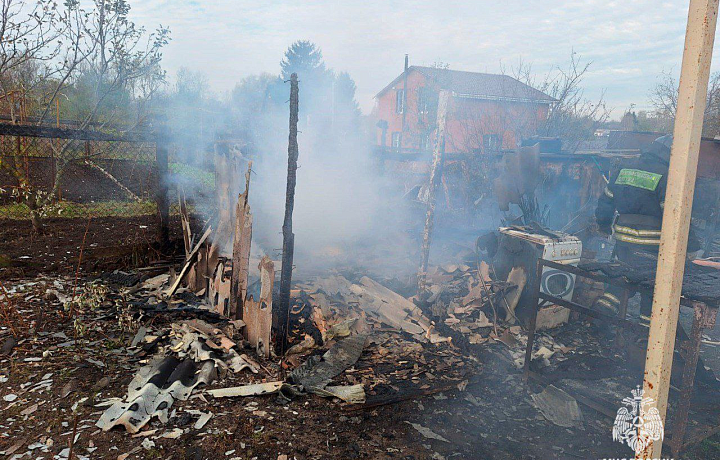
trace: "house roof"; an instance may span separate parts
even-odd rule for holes
[[[453,92],[455,97],[460,97],[495,100],[506,100],[528,102],[553,103],[556,99],[508,75],[489,74],[419,66],[409,66],[408,72],[417,71],[435,82],[439,87]],[[402,80],[404,73],[402,73],[375,96],[377,98],[397,84]]]

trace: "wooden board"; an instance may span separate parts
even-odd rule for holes
[[[259,266],[261,278],[261,292],[258,301],[254,301],[251,295],[246,299],[243,305],[243,320],[246,325],[245,329],[246,338],[255,349],[258,355],[269,358],[272,327],[272,296],[275,274],[274,265],[270,257],[264,256],[260,262]]]

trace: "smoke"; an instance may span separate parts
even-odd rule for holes
[[[374,151],[377,128],[371,118],[362,116],[355,98],[355,85],[350,75],[333,71],[325,66],[316,46],[299,41],[290,48],[282,65],[282,72],[298,72],[300,90],[299,153],[293,224],[295,239],[295,274],[300,276],[330,269],[349,269],[400,276],[411,275],[417,271],[420,262],[419,249],[426,208],[418,199],[418,188],[427,182],[427,176],[407,170],[404,176],[390,171]],[[215,173],[214,156],[220,142],[244,162],[253,161],[249,198],[253,217],[253,256],[266,254],[279,261],[281,255],[283,222],[286,198],[288,132],[290,83],[282,76],[263,74],[243,78],[230,94],[218,99],[207,90],[205,77],[184,70],[167,104],[169,123],[176,138],[176,147],[170,168],[174,185],[180,186],[195,205],[194,210],[207,220],[219,203],[212,179]],[[483,230],[496,227],[499,222],[495,200],[487,193],[481,165],[475,168],[449,160],[445,166],[444,182],[438,193],[430,264],[453,261],[459,250],[473,247],[474,240]],[[232,195],[242,192],[245,184],[241,165]],[[466,246],[460,249],[455,241],[460,241]]]
[[[293,223],[295,238],[295,275],[309,274],[330,268],[370,268],[384,265],[410,273],[417,269],[418,228],[408,231],[411,220],[401,183],[382,174],[382,168],[374,152],[374,124],[366,129],[354,97],[354,84],[347,74],[335,74],[323,68],[322,78],[300,78],[299,154]],[[242,80],[232,93],[219,100],[206,89],[206,79],[200,74],[182,70],[173,91],[166,96],[167,121],[174,136],[170,163],[171,189],[183,190],[197,215],[205,219],[211,218],[219,203],[214,181],[216,152],[230,152],[239,165],[232,197],[244,190],[244,172],[248,161],[253,161],[249,197],[253,218],[253,256],[268,254],[276,260],[281,258],[282,234],[286,195],[290,84],[281,78],[267,74],[248,77]]]
[[[389,241],[399,241],[406,237],[404,230],[408,218],[400,196],[391,192],[395,184],[382,175],[373,153],[371,140],[360,129],[359,120],[352,120],[353,114],[332,109],[331,100],[326,112],[301,110],[298,141],[299,153],[293,224],[295,238],[296,270],[300,274],[331,267],[356,266],[364,260],[379,257],[378,250]],[[287,154],[288,114],[287,110],[284,117],[275,117],[262,137],[265,146],[276,146],[272,149],[262,148],[255,156],[253,181],[250,200],[254,215],[254,242],[268,254],[282,247],[281,229],[284,217],[287,169]],[[301,101],[323,98],[313,88],[300,83]]]

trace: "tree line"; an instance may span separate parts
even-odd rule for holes
[[[244,150],[258,152],[267,148],[265,140],[271,135],[277,141],[278,127],[287,116],[288,80],[291,73],[297,73],[302,83],[301,103],[303,120],[314,125],[331,127],[338,140],[353,137],[358,132],[360,112],[355,97],[355,83],[347,73],[334,71],[325,65],[320,48],[307,41],[296,41],[285,52],[277,75],[261,74],[244,77],[228,96],[219,97],[211,92],[204,74],[184,68],[179,69],[172,85],[162,64],[163,50],[171,39],[170,30],[162,25],[151,31],[137,25],[131,18],[129,0],[67,0],[62,3],[51,0],[0,0],[0,116],[7,122],[18,124],[50,125],[115,132],[152,129],[161,120],[169,124],[183,161],[203,163],[210,144],[219,135],[240,140]],[[0,157],[0,168],[17,183],[9,190],[3,190],[27,205],[35,228],[40,228],[42,219],[53,207],[69,166],[80,158],[92,167],[102,169],[95,159],[104,153],[95,150],[90,158],[75,140],[47,143],[55,163],[52,187],[48,190],[32,185],[22,158],[36,154],[33,143],[23,144]]]

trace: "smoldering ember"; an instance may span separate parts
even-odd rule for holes
[[[720,97],[720,74],[710,68],[719,0],[615,3],[550,1],[540,10],[486,2],[345,3],[211,2],[0,0],[0,457],[11,459],[498,459],[720,459]]]

